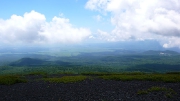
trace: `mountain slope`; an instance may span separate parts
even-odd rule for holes
[[[46,61],[38,59],[32,58],[23,58],[19,60],[14,62],[10,63],[10,66],[29,66],[42,65],[46,63]]]

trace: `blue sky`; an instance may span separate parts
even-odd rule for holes
[[[169,48],[176,47],[180,48],[180,0],[170,0],[166,1],[162,0],[121,0],[31,0],[27,1],[23,0],[18,0],[14,1],[10,0],[0,0],[0,44],[11,44],[15,45],[24,44],[30,44],[34,45],[45,44],[77,43],[82,43],[86,41],[91,42],[101,42],[134,41],[144,41],[148,40],[157,41],[165,48]]]
[[[87,9],[85,9],[86,0],[50,0],[52,1],[46,0],[33,0],[27,1],[21,0],[17,0],[14,2],[13,2],[10,0],[1,0],[0,7],[1,7],[0,14],[0,18],[4,19],[8,19],[10,18],[12,14],[14,14],[22,16],[25,12],[29,12],[33,10],[35,10],[35,11],[45,15],[48,22],[51,21],[54,16],[58,16],[62,14],[63,14],[63,17],[70,19],[70,22],[75,26],[80,27],[85,26],[83,27],[88,27],[93,29],[97,29],[97,27],[107,29],[110,27],[105,27],[105,24],[110,24],[110,21],[102,24],[102,23],[97,22],[94,17],[95,16],[96,16],[100,13],[96,12],[93,12]],[[105,17],[107,17],[106,15]]]

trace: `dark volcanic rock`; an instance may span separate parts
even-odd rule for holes
[[[0,101],[180,101],[180,83],[165,83],[161,82],[143,81],[124,81],[126,82],[121,81],[105,80],[97,78],[93,80],[88,79],[81,82],[64,84],[65,83],[50,83],[42,81],[38,81],[34,80],[36,76],[27,76],[27,77],[30,81],[27,83],[22,83],[16,84],[9,86],[4,85],[0,85]],[[172,96],[172,98],[169,98],[165,96],[165,92],[161,91],[162,92],[153,92],[148,94],[140,95],[138,95],[136,91],[151,88],[149,87],[156,86],[170,88],[174,90],[177,94]],[[40,76],[37,76],[37,78],[40,78]]]

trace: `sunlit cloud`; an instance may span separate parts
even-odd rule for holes
[[[18,43],[32,44],[43,43],[75,43],[80,42],[85,39],[89,37],[91,35],[91,31],[89,29],[85,28],[79,28],[73,27],[73,26],[68,19],[61,16],[59,17],[55,16],[50,22],[47,22],[46,19],[45,15],[42,14],[35,11],[31,11],[24,14],[23,16],[13,15],[8,19],[0,19],[0,37],[1,43],[9,43],[13,44]]]
[[[98,11],[101,12],[99,13],[110,12],[111,16],[111,23],[115,26],[113,30],[111,32],[107,32],[105,36],[103,37],[106,37],[108,33],[109,34],[108,38],[109,39],[105,38],[103,39],[110,40],[118,40],[116,41],[125,40],[144,40],[151,39],[158,40],[165,48],[174,47],[178,47],[180,48],[180,13],[180,1],[178,0],[165,0],[167,1],[161,0],[89,0],[86,4],[85,8],[91,10]],[[101,33],[102,36],[102,33],[106,33],[103,30]]]

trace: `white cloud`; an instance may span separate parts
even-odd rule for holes
[[[108,2],[108,0],[89,0],[86,4],[85,8],[93,10],[102,11],[104,8],[105,10]]]
[[[98,15],[92,17],[94,18],[94,19],[99,22],[103,20],[102,16]]]
[[[12,15],[10,19],[4,20],[5,19],[0,19],[0,38],[1,42],[10,43],[70,43],[79,42],[86,38],[90,36],[91,33],[89,29],[83,28],[76,28],[72,26],[69,20],[69,19],[61,17],[54,17],[51,22],[46,22],[46,19],[44,15],[34,11],[30,11],[32,12],[26,13],[22,16],[14,15]]]
[[[25,13],[23,17],[22,16],[12,15],[10,19],[6,20],[1,19],[0,22],[0,37],[1,41],[8,42],[14,42],[19,41],[28,42],[32,42],[36,40],[43,40],[44,38],[43,36],[39,35],[38,31],[39,32],[41,28],[41,25],[44,24],[46,19],[44,15],[41,14],[34,11],[31,11],[31,13]]]
[[[98,38],[101,40],[114,41],[116,40],[116,36],[110,35],[108,33],[98,29],[98,36],[99,34]]]
[[[180,37],[171,37],[169,38],[165,37],[164,40],[160,40],[163,42],[163,47],[168,48],[176,47],[180,48],[180,40],[179,42],[180,38]]]
[[[46,23],[46,25],[42,27],[43,32],[40,32],[40,34],[46,37],[49,41],[53,43],[60,42],[66,43],[67,42],[71,43],[76,42],[82,41],[83,39],[87,37],[91,34],[90,30],[83,28],[73,28],[73,26],[69,23],[69,19],[61,18],[59,18],[55,16],[50,23]]]
[[[116,27],[109,34],[109,36],[113,36],[114,39],[115,36],[115,40],[129,40],[133,39],[138,40],[153,39],[161,41],[159,42],[164,42],[164,47],[168,48],[169,47],[179,47],[180,45],[180,40],[179,42],[180,34],[180,1],[178,0],[89,0],[86,5],[86,8],[92,10],[103,12],[110,12],[111,14],[111,23]],[[107,39],[110,40],[112,39]]]

